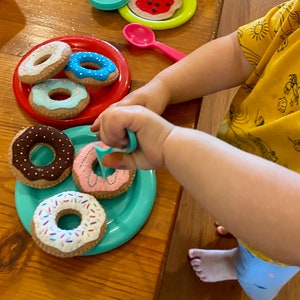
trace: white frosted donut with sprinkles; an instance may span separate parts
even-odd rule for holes
[[[107,86],[111,84],[118,78],[119,74],[117,67],[112,60],[105,56],[101,54],[94,52],[78,52],[72,54],[68,63],[65,69],[65,73],[69,79],[87,86],[93,86],[102,87]]]
[[[44,200],[36,207],[31,224],[31,233],[34,240],[44,251],[55,256],[62,257],[71,257],[80,255],[91,249],[100,241],[104,234],[106,229],[106,214],[102,206],[93,196],[75,191],[66,191],[48,198]],[[80,223],[76,228],[68,229],[63,229],[58,226],[58,222],[61,217],[69,214],[77,215],[80,219]]]
[[[67,43],[58,41],[54,41],[42,45],[36,49],[25,58],[20,64],[18,68],[18,74],[20,81],[29,84],[35,84],[49,79],[60,72],[65,67],[68,62],[71,55],[72,51],[71,47]]]
[[[83,85],[73,82],[71,80],[63,78],[64,79],[50,79],[38,84],[34,85],[31,90],[29,96],[29,103],[33,110],[39,114],[47,117],[51,119],[66,119],[77,116],[79,114],[86,108],[89,103],[90,99],[89,95],[86,89]],[[57,100],[54,98],[59,96],[64,98],[60,100]]]
[[[100,141],[90,143],[81,149],[74,159],[72,171],[73,180],[82,192],[88,193],[94,196],[99,199],[108,199],[116,197],[125,192],[130,188],[135,177],[136,171],[134,170],[120,170],[116,169],[113,173],[106,178],[102,177],[96,172],[96,168],[98,161],[96,151],[94,148],[95,145],[102,148],[108,148],[102,141]]]

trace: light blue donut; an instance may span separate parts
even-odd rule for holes
[[[89,97],[85,87],[83,85],[73,82],[68,79],[50,79],[41,83],[34,85],[31,90],[32,96],[32,100],[35,105],[44,107],[49,110],[56,110],[62,108],[70,109],[74,108],[82,101]],[[57,101],[50,98],[51,91],[62,89],[66,90],[70,92],[70,97],[64,100]]]
[[[100,54],[93,52],[77,52],[72,54],[68,63],[65,70],[73,73],[76,77],[80,79],[90,77],[88,78],[93,78],[100,81],[105,81],[109,76],[109,75],[117,70],[116,65],[108,58]],[[88,62],[96,64],[100,68],[97,70],[90,69],[82,66],[83,63],[90,63]]]

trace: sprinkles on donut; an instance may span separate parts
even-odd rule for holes
[[[105,56],[95,52],[78,52],[72,54],[68,63],[65,69],[65,73],[69,79],[75,82],[80,83],[84,85],[91,86],[103,87],[111,84],[119,77],[119,72],[114,62]]]
[[[35,84],[49,79],[64,69],[69,60],[72,50],[69,44],[59,41],[53,41],[40,46],[36,49],[23,60],[20,64],[18,70],[18,74],[20,81],[29,84]]]
[[[75,191],[66,191],[53,196],[44,200],[36,207],[31,224],[31,233],[34,240],[44,251],[55,256],[62,257],[71,257],[80,255],[92,248],[100,241],[104,234],[106,229],[106,214],[103,208],[97,200],[93,196]],[[68,229],[61,228],[58,224],[61,217],[66,215],[76,215],[81,219],[77,227]]]
[[[62,181],[71,173],[74,156],[74,147],[67,135],[61,131],[53,127],[44,125],[37,125],[28,127],[18,133],[12,141],[9,152],[9,161],[13,173],[19,181],[29,186],[37,188],[48,188],[56,185]],[[31,161],[30,154],[38,145],[46,145],[53,151],[54,157],[53,161],[46,165],[36,165]]]

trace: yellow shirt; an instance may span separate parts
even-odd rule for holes
[[[217,137],[243,150],[257,155],[300,173],[300,101],[299,97],[300,79],[300,0],[293,0],[284,3],[272,9],[266,16],[239,28],[238,35],[240,46],[245,56],[253,66],[254,70],[245,83],[239,90],[233,100],[230,110],[220,127]],[[265,260],[272,261],[253,249],[248,250]]]
[[[300,0],[292,0],[274,8],[264,17],[239,28],[238,36],[241,47],[246,57],[255,69],[234,98],[230,110],[218,131],[218,137],[239,148],[262,157],[296,171],[300,173],[300,101],[299,97],[300,79]]]

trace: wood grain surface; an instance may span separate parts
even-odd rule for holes
[[[177,214],[177,210],[182,191],[179,185],[166,169],[157,170],[157,194],[154,207],[150,217],[140,232],[130,241],[118,248],[103,254],[86,257],[79,257],[67,259],[60,259],[44,253],[35,244],[20,222],[16,211],[14,199],[15,181],[8,163],[8,152],[11,141],[20,129],[39,122],[22,110],[16,100],[12,86],[12,76],[21,57],[34,46],[51,38],[67,35],[85,35],[99,38],[112,44],[125,56],[131,71],[131,89],[133,90],[143,85],[161,70],[174,62],[154,49],[139,49],[129,45],[123,36],[121,30],[127,23],[117,11],[101,11],[92,7],[87,0],[68,1],[64,0],[59,1],[0,0],[0,63],[1,67],[0,82],[0,183],[0,299],[20,300],[27,299],[154,299],[163,271],[162,267],[167,254],[167,248]],[[196,13],[190,21],[180,27],[156,32],[157,39],[188,54],[194,49],[215,37],[221,9],[222,0],[199,0]],[[195,127],[199,115],[200,99],[188,103],[169,107],[164,114],[167,119],[180,126]]]

